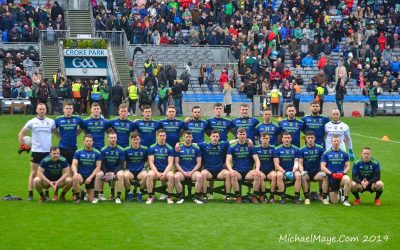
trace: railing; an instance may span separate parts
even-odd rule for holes
[[[70,35],[70,30],[55,30],[51,31],[45,30],[41,30],[40,33],[40,38],[41,45],[55,45],[59,44],[59,40],[62,40],[69,37]]]
[[[93,13],[93,8],[91,4],[91,1],[88,1],[88,5],[90,16],[91,27],[92,35],[95,31],[94,18],[95,20]]]
[[[108,57],[109,63],[112,69],[113,83],[116,84],[116,82],[120,81],[119,73],[116,67],[116,64],[113,52],[110,43],[108,43],[107,47],[109,55]]]
[[[64,47],[64,41],[60,40],[62,41],[59,41],[57,48],[58,48],[59,59],[59,63],[61,71],[61,74],[64,76],[66,76],[66,72],[64,59],[64,55],[63,51]]]
[[[124,49],[124,47],[126,47],[127,38],[126,40],[125,32],[123,31],[95,31],[95,37],[98,38],[106,39],[110,42],[111,46],[116,47],[120,49]]]

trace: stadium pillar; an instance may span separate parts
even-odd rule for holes
[[[259,95],[254,95],[253,98],[253,116],[260,116],[261,108],[261,96]]]

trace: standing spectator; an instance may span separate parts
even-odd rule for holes
[[[231,86],[227,81],[224,85],[223,93],[224,97],[224,112],[225,112],[227,117],[230,117],[232,101],[232,88]]]
[[[205,65],[206,64],[202,64],[200,68],[200,76],[198,78],[199,84],[200,86],[204,84],[205,74],[206,76],[207,69]]]
[[[136,82],[130,82],[129,86],[128,87],[128,94],[129,106],[129,110],[128,110],[130,113],[132,109],[132,115],[135,116],[136,114],[136,106],[139,96],[139,94],[137,84]]]
[[[320,109],[319,114],[322,114],[323,111],[324,97],[326,94],[326,90],[325,88],[326,84],[326,80],[325,82],[319,83],[317,83],[317,87],[314,91],[314,99],[319,102],[320,106]]]
[[[59,109],[58,88],[54,82],[52,81],[50,81],[49,84],[49,93],[51,106],[51,110],[50,114],[53,115],[54,115],[60,111]]]
[[[345,85],[345,81],[344,83],[343,79],[339,78],[337,82],[335,90],[336,90],[336,93],[335,98],[337,107],[340,112],[342,118],[343,116],[344,118],[343,103],[344,99],[347,92]]]
[[[47,84],[47,79],[44,79],[40,84],[37,91],[38,93],[38,103],[44,103],[46,106],[47,108],[47,103],[49,95],[49,90]]]
[[[368,82],[364,88],[363,91],[363,95],[367,96],[369,98],[370,104],[371,109],[370,114],[371,117],[374,117],[378,108],[378,95],[380,95],[380,92],[378,88],[378,82],[376,81],[375,80],[371,86],[369,82]]]
[[[294,107],[296,108],[296,112],[298,115],[300,111],[299,108],[300,101],[301,95],[301,88],[299,84],[294,80],[292,81],[293,89],[293,101]]]
[[[82,112],[83,114],[87,114],[88,113],[88,109],[91,89],[91,81],[89,80],[82,82]],[[67,86],[70,85],[69,81],[66,82]]]
[[[102,110],[102,112],[105,118],[108,119],[109,117],[109,110],[110,102],[109,104],[110,91],[110,87],[107,80],[105,78],[104,80],[100,82],[99,91],[100,89],[100,102]]]
[[[290,86],[290,83],[286,80],[281,89],[282,97],[280,100],[280,116],[283,117],[284,103],[292,103],[293,99],[293,95],[292,86]]]
[[[219,81],[221,89],[226,88],[224,87],[227,82],[229,86],[229,78],[228,73],[226,69],[224,69],[221,73]]]
[[[161,86],[161,87],[158,94],[159,99],[158,102],[158,107],[160,114],[160,116],[165,116],[166,114],[166,109],[168,101],[168,95],[169,89],[167,84],[165,83],[164,82]]]
[[[76,80],[78,81],[74,81],[72,85],[72,94],[73,102],[75,106],[74,109],[77,114],[80,115],[82,114],[82,84],[80,80]]]
[[[270,97],[270,101],[272,108],[272,113],[274,117],[278,116],[278,112],[281,96],[282,98],[282,94],[275,85],[274,87],[273,85],[273,89],[268,94],[269,99]]]
[[[124,98],[124,94],[123,89],[120,83],[120,81],[116,81],[118,82],[111,88],[111,96],[112,110],[111,114],[114,115],[118,115],[118,110],[119,106],[122,102]]]
[[[177,116],[182,116],[182,97],[183,99],[182,90],[183,90],[182,81],[180,80],[175,80],[175,82],[171,89],[172,93],[172,95],[175,105]]]

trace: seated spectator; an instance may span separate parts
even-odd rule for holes
[[[392,74],[394,77],[398,77],[398,76],[400,72],[400,61],[399,61],[397,56],[395,56],[394,58],[393,56],[393,60],[390,64],[390,70]]]
[[[308,53],[307,56],[302,59],[302,64],[301,62],[302,67],[313,67],[314,63],[313,58],[312,59],[311,54]]]

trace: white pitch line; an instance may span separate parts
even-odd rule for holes
[[[381,138],[369,136],[364,135],[355,133],[352,133],[350,134],[354,135],[367,138],[379,140],[383,141],[381,139]],[[400,141],[390,140],[386,142],[391,142],[400,144]]]

